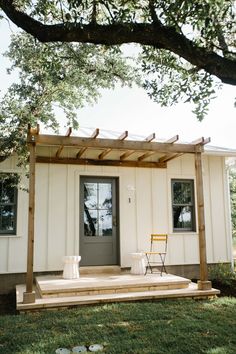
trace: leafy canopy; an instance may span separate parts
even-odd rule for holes
[[[131,62],[125,61],[122,53],[118,47],[96,46],[92,44],[64,43],[51,43],[43,44],[37,41],[26,33],[21,33],[13,36],[6,56],[10,59],[12,64],[7,72],[18,71],[19,80],[11,85],[6,94],[2,99],[0,107],[0,129],[2,137],[1,149],[7,155],[11,153],[13,149],[19,150],[24,149],[25,133],[28,123],[34,126],[37,122],[41,122],[47,127],[57,130],[59,126],[58,114],[66,116],[68,126],[78,127],[77,111],[85,105],[96,101],[100,94],[100,90],[104,88],[113,89],[118,82],[122,85],[130,85],[138,79]]]
[[[13,122],[13,127],[23,127],[28,120],[33,123],[36,119],[40,119],[50,126],[57,127],[53,104],[58,104],[64,111],[72,124],[77,125],[76,110],[99,96],[99,88],[113,87],[118,80],[127,85],[136,80],[144,88],[152,99],[162,105],[171,105],[181,100],[194,104],[194,112],[200,121],[206,113],[210,100],[215,97],[216,91],[222,82],[236,86],[236,46],[235,42],[236,32],[236,2],[232,0],[174,0],[33,0],[0,0],[1,17],[9,19],[29,35],[19,34],[12,39],[12,44],[8,53],[13,65],[20,73],[20,82],[12,85],[2,103],[0,117],[0,123]],[[133,63],[122,54],[120,45],[134,43],[138,46],[138,56]]]

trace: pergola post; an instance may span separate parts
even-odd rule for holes
[[[202,152],[196,152],[195,155],[196,182],[197,198],[198,220],[199,243],[200,268],[200,279],[198,282],[198,290],[207,290],[212,288],[211,280],[209,282],[208,278],[207,259],[206,250],[205,225],[204,204],[203,182],[202,167]]]
[[[27,259],[27,263],[26,286],[26,292],[23,293],[23,303],[31,303],[35,302],[35,293],[33,290],[33,267],[34,245],[34,225],[35,203],[35,169],[36,155],[35,150],[36,148],[33,134],[31,137],[32,141],[28,141],[30,154],[29,161],[29,199],[28,222],[28,238]]]

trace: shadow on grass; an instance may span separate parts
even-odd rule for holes
[[[16,314],[16,295],[14,291],[8,294],[0,295],[0,315],[11,314]]]

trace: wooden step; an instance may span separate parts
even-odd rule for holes
[[[83,266],[79,268],[79,271],[81,276],[86,275],[93,274],[120,274],[121,272],[121,268],[120,266],[116,266],[112,265],[114,266]]]
[[[37,296],[35,303],[29,304],[23,304],[23,293],[25,290],[25,285],[19,285],[16,287],[17,297],[17,310],[21,312],[30,311],[35,311],[51,309],[56,308],[87,305],[108,303],[115,302],[135,301],[154,300],[162,299],[181,298],[206,298],[213,297],[219,294],[221,292],[217,289],[205,290],[198,290],[196,283],[190,283],[188,288],[180,289],[159,290],[125,293],[79,296],[52,297],[48,298],[38,298]]]
[[[188,288],[191,280],[173,275],[166,274],[161,277],[160,274],[148,274],[145,276],[141,275],[121,274],[91,274],[82,276],[78,279],[70,280],[64,279],[59,276],[41,276],[36,278],[36,285],[39,293],[42,298],[54,297],[75,296],[101,295],[106,294],[115,294],[162,290],[181,289]]]

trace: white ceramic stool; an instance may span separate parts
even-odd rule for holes
[[[65,279],[75,279],[79,278],[79,263],[81,259],[81,256],[64,256],[63,259],[64,264],[63,277]]]
[[[131,253],[132,260],[131,269],[131,274],[144,275],[146,271],[145,260],[145,254],[141,252],[137,252],[135,253]]]

